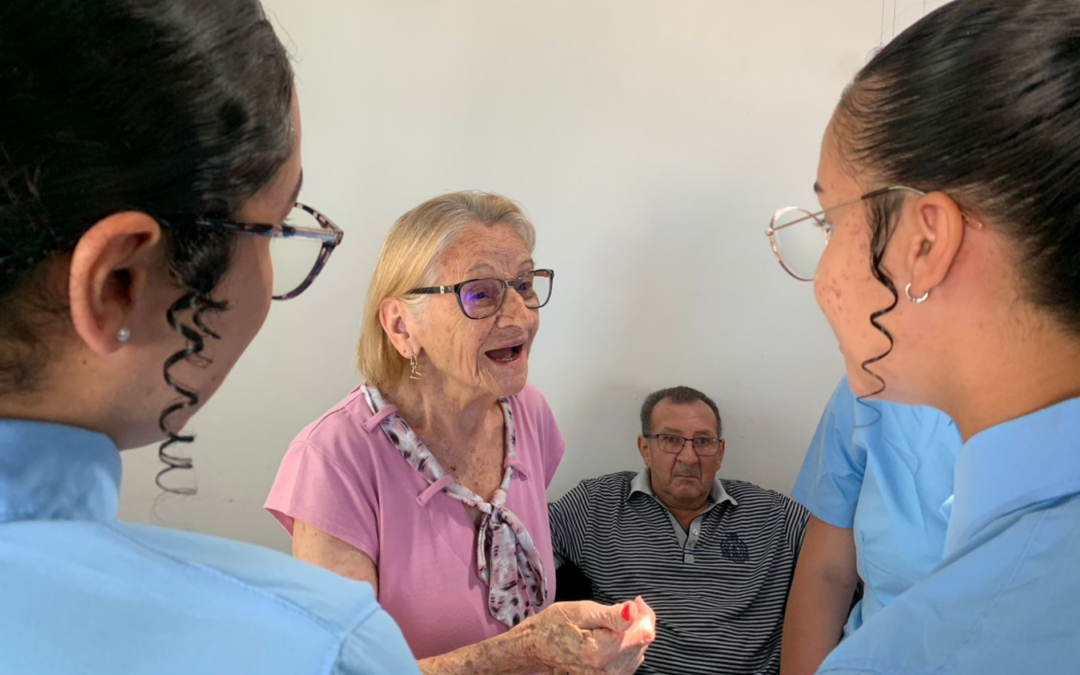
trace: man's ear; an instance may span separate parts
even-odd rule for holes
[[[651,456],[649,451],[648,440],[644,435],[639,435],[638,440],[638,450],[647,468],[651,468]]]
[[[111,215],[94,224],[80,239],[72,253],[68,282],[70,312],[75,331],[91,350],[102,355],[117,351],[127,339],[121,339],[121,329],[129,328],[132,316],[138,307],[148,301],[148,282],[160,260],[157,247],[161,239],[161,228],[155,219],[144,213],[124,212]]]

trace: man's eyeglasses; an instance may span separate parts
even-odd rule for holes
[[[192,222],[198,226],[226,232],[272,237],[270,248],[274,279],[272,294],[274,300],[288,300],[296,297],[309,287],[325,266],[332,252],[342,241],[343,231],[327,217],[311,207],[297,202],[283,224],[278,225],[266,224],[238,223],[204,218],[195,218]],[[169,227],[167,220],[159,220],[165,228]]]
[[[776,212],[766,232],[774,254],[781,265],[792,277],[804,281],[812,281],[822,255],[831,237],[833,226],[826,217],[829,213],[874,198],[904,190],[922,197],[925,193],[919,190],[903,186],[891,186],[864,194],[859,199],[843,203],[815,213],[796,207],[783,208]]]
[[[539,309],[547,304],[551,296],[554,274],[553,270],[533,270],[511,280],[488,278],[470,280],[451,286],[425,287],[410,290],[406,295],[433,294],[453,294],[457,297],[459,306],[467,318],[477,320],[488,318],[496,314],[504,303],[508,289],[513,288],[522,298],[526,307],[530,309]]]
[[[718,454],[723,438],[687,438],[671,434],[656,434],[654,435],[646,435],[645,438],[656,440],[658,446],[661,451],[671,454],[677,454],[681,453],[686,443],[690,443],[696,455],[700,457],[714,456]]]

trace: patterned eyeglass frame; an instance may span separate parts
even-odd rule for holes
[[[303,210],[315,218],[322,225],[321,229],[298,227],[285,224],[271,224],[241,223],[196,217],[192,222],[197,226],[224,232],[279,238],[290,238],[320,241],[323,245],[312,268],[302,283],[288,293],[273,296],[274,300],[282,301],[296,298],[309,287],[323,270],[335,248],[341,244],[344,232],[326,216],[310,206],[298,202],[293,205]],[[159,220],[166,229],[171,227],[167,221]]]
[[[813,220],[817,222],[825,234],[825,242],[827,246],[832,234],[832,224],[825,219],[825,215],[839,209],[861,203],[861,202],[898,191],[904,191],[920,196],[925,196],[925,192],[905,186],[895,185],[868,192],[857,199],[839,204],[815,213],[811,213],[799,207],[787,207],[779,209],[774,215],[766,232],[774,255],[781,266],[789,275],[797,280],[808,282],[813,281],[813,277],[809,278],[802,277],[796,273],[786,264],[780,251],[776,235],[781,230]],[[810,214],[779,226],[775,225],[781,217],[795,210]]]
[[[526,277],[535,277],[543,274],[549,281],[548,297],[543,302],[533,309],[539,310],[549,303],[553,293],[554,278],[555,272],[550,269],[537,269],[525,273],[514,279],[509,280],[490,278],[482,278],[467,280],[451,286],[423,287],[410,290],[406,295],[419,295],[426,294],[431,295],[454,294],[457,298],[459,307],[465,316],[472,320],[483,320],[497,314],[505,302],[507,295],[505,291],[499,304],[490,315],[483,317],[472,317],[467,312],[460,294],[461,289],[468,284],[480,281],[496,281],[504,284],[507,290],[512,289],[520,293],[514,286],[516,282]]]

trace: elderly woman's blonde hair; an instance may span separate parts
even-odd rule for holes
[[[408,363],[393,345],[380,322],[380,308],[386,299],[401,298],[411,312],[430,296],[406,297],[406,293],[414,288],[433,285],[437,265],[441,257],[455,242],[468,224],[479,223],[490,227],[503,223],[519,234],[531,254],[535,246],[535,230],[532,223],[516,203],[500,195],[476,191],[448,193],[429,200],[400,217],[391,228],[382,248],[371,281],[365,307],[358,348],[358,367],[369,383],[384,391],[400,380]]]

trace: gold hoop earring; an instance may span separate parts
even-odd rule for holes
[[[410,360],[411,369],[410,378],[412,380],[418,380],[422,379],[423,375],[419,372],[418,367],[417,355],[414,353]]]

